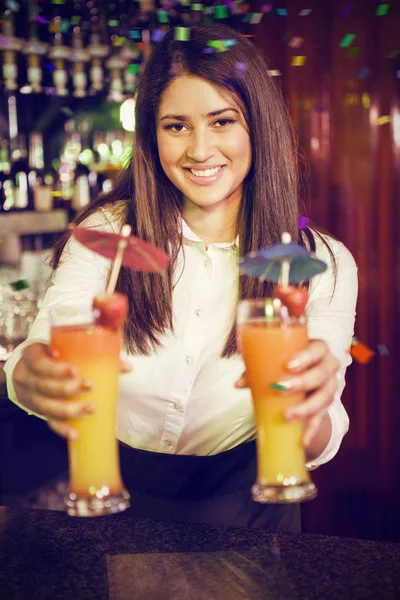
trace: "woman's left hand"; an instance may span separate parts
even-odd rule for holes
[[[325,341],[321,340],[309,340],[307,348],[293,356],[287,365],[288,375],[276,383],[285,387],[281,394],[306,393],[306,399],[301,403],[289,408],[285,412],[285,418],[289,421],[301,419],[305,422],[304,444],[307,449],[318,432],[323,421],[327,414],[327,409],[333,400],[338,384],[336,375],[340,366],[339,360],[333,355]],[[248,387],[246,371],[236,383],[234,387],[241,388]]]

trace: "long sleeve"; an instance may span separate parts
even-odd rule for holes
[[[352,362],[349,350],[354,331],[358,285],[357,266],[351,254],[343,244],[331,238],[326,237],[335,257],[337,271],[335,283],[332,260],[326,247],[320,241],[317,246],[317,255],[329,264],[327,271],[312,280],[309,299],[306,310],[308,322],[309,339],[322,339],[327,343],[331,351],[340,361],[340,368],[337,375],[338,381],[338,388],[333,401],[328,409],[332,424],[332,432],[330,440],[323,453],[308,466],[312,469],[331,460],[337,452],[344,436],[349,429],[349,419],[341,400],[342,393],[345,386],[345,375],[346,369]]]
[[[54,273],[40,310],[32,326],[27,339],[16,348],[4,367],[7,380],[7,388],[9,399],[22,409],[27,410],[18,403],[12,381],[13,371],[25,347],[36,342],[48,343],[50,337],[49,310],[64,305],[74,305],[91,304],[94,296],[105,289],[110,261],[87,249],[71,237],[66,246],[62,255],[59,267]],[[93,214],[82,223],[84,227],[113,231],[114,229],[105,212],[98,212]]]

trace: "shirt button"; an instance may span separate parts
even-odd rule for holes
[[[182,409],[181,405],[177,403],[175,403],[174,406],[175,409],[179,411],[183,410]]]
[[[208,267],[209,266],[209,262],[207,258],[204,262],[204,267]]]
[[[191,358],[193,357],[187,356],[186,355],[185,360],[186,364],[189,365],[191,364],[193,359]]]
[[[201,316],[202,312],[202,309],[198,309],[196,310],[195,311],[195,315],[197,316]]]
[[[172,447],[172,442],[169,440],[167,440],[166,439],[165,444],[170,447],[171,445]]]

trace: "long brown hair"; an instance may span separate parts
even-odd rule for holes
[[[290,119],[280,91],[267,72],[267,65],[252,43],[230,27],[219,24],[207,25],[195,24],[190,29],[190,41],[175,41],[173,31],[168,32],[161,43],[155,46],[140,78],[136,98],[136,128],[131,160],[111,192],[100,197],[90,204],[74,221],[79,223],[103,206],[121,205],[120,200],[125,200],[123,215],[118,216],[122,225],[125,221],[131,225],[133,234],[171,253],[170,267],[164,274],[149,274],[122,268],[116,289],[128,296],[129,310],[125,326],[125,341],[128,351],[149,354],[160,342],[161,336],[169,329],[173,329],[172,304],[173,276],[177,258],[182,242],[181,221],[182,195],[167,178],[160,164],[156,138],[156,116],[162,94],[174,78],[182,74],[190,74],[204,79],[233,95],[243,109],[250,133],[252,148],[252,166],[244,184],[244,190],[237,220],[240,255],[279,242],[284,231],[288,231],[295,242],[304,243],[298,233],[298,174],[296,141]],[[239,298],[263,297],[271,292],[272,284],[243,275],[239,276]],[[233,324],[221,356],[230,357],[236,352],[235,328]],[[67,231],[56,245],[52,261],[53,268],[57,267],[69,235]],[[231,40],[226,51],[210,52],[209,42],[213,40]],[[313,234],[309,230],[306,236],[308,245],[315,249]]]

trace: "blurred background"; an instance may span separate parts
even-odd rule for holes
[[[193,21],[228,23],[245,35],[266,55],[269,73],[281,87],[298,134],[301,175],[301,214],[340,239],[352,252],[359,266],[359,292],[353,364],[349,369],[343,400],[352,424],[338,455],[328,464],[312,473],[320,491],[317,499],[302,508],[305,532],[384,540],[400,540],[400,390],[394,382],[400,362],[400,2],[382,2],[374,0],[287,0],[192,2],[185,0],[110,0],[0,0],[0,366],[18,342],[25,339],[52,274],[46,262],[52,246],[73,217],[100,192],[112,188],[115,175],[129,157],[133,137],[135,90],[147,54],[171,27],[183,42]],[[26,415],[7,400],[3,373],[0,367],[0,504],[56,507],[67,463],[65,443],[50,432],[43,421]],[[53,495],[45,491],[56,486],[58,491]]]

